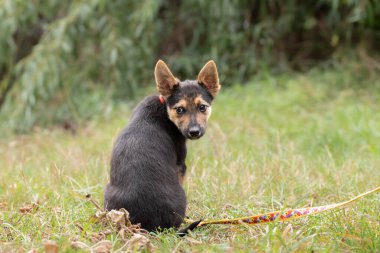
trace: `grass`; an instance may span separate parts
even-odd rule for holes
[[[293,207],[317,206],[346,200],[358,194],[379,186],[380,142],[380,77],[363,77],[352,69],[337,68],[336,70],[314,70],[304,75],[266,77],[244,86],[238,86],[223,90],[215,101],[207,133],[201,140],[189,142],[188,169],[187,180],[184,186],[188,197],[188,215],[192,218],[216,219],[236,217]],[[62,252],[75,251],[71,246],[72,241],[78,240],[92,246],[91,235],[109,230],[106,237],[111,243],[113,252],[125,245],[114,227],[102,223],[97,223],[91,218],[98,210],[91,199],[102,203],[103,188],[108,181],[110,154],[115,137],[128,120],[131,107],[119,107],[110,116],[98,118],[77,129],[76,135],[58,128],[48,129],[37,129],[30,135],[8,135],[0,140],[0,252],[37,250],[43,251],[44,239],[55,240]],[[316,251],[327,252],[380,252],[380,195],[376,194],[359,201],[345,209],[289,222],[254,226],[212,226],[200,228],[185,238],[179,238],[171,231],[148,237],[156,252],[178,251],[183,252],[294,252]]]

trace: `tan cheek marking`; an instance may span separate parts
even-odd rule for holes
[[[186,101],[183,100],[173,106],[173,108],[171,108],[167,107],[168,115],[169,115],[169,119],[176,125],[178,129],[183,130],[187,128],[185,127],[188,127],[190,120],[190,116],[187,114],[180,116],[177,113],[175,107],[182,106],[186,109],[185,105],[187,105]]]
[[[167,106],[167,110],[169,117],[169,119],[174,123],[175,123],[177,116],[176,118],[177,114],[176,111],[171,109],[168,107]]]
[[[189,115],[186,115],[182,116],[180,120],[180,125],[181,123],[180,127],[183,129],[187,128],[189,125],[190,120],[190,116]]]
[[[209,115],[207,114],[203,114],[205,113],[198,112],[196,116],[196,120],[198,124],[199,124],[204,128],[206,128]]]

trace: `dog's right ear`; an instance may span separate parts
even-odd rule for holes
[[[156,63],[156,64],[154,73],[158,91],[162,96],[166,97],[170,96],[172,92],[176,87],[179,83],[178,79],[176,79],[164,61],[160,60]]]

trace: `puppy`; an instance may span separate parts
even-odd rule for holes
[[[186,170],[185,160],[187,151],[186,144],[187,139],[195,140],[201,138],[206,130],[208,119],[211,113],[211,103],[220,89],[218,73],[214,62],[210,61],[201,69],[197,80],[180,81],[175,78],[165,63],[159,59],[156,65],[154,73],[158,91],[160,95],[147,96],[135,109],[129,123],[122,131],[115,143],[111,159],[110,182],[106,187],[104,198],[104,206],[106,210],[125,208],[130,214],[130,219],[133,224],[140,223],[141,227],[149,231],[173,227],[177,229],[184,220],[186,208],[186,197],[182,186]]]

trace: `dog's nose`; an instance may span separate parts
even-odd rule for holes
[[[200,128],[198,127],[191,127],[189,130],[189,136],[193,138],[195,137],[199,137],[201,133]]]

